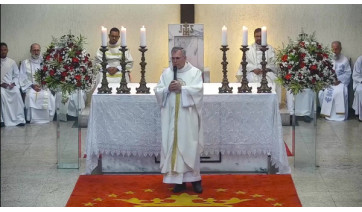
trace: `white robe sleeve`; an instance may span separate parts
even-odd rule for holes
[[[156,87],[154,89],[155,95],[158,103],[160,107],[165,107],[166,103],[168,97],[170,92],[169,92],[167,83],[165,79],[165,75],[163,73],[160,78],[160,80]],[[167,71],[167,69],[163,71]]]
[[[267,69],[271,69],[273,72],[274,73],[276,74],[275,59],[275,52],[273,48],[274,47],[268,46],[269,50],[267,52],[268,56],[267,54],[267,63],[266,67]]]
[[[12,67],[13,71],[13,75],[12,82],[16,84],[18,86],[20,85],[19,80],[19,70],[15,62],[14,64],[13,62]]]
[[[19,80],[22,92],[26,92],[33,83],[28,79],[26,63],[29,61],[25,60],[21,63],[19,74]]]
[[[353,89],[355,90],[359,84],[362,84],[362,56],[360,56],[355,63],[353,71],[352,80],[353,78]]]
[[[351,69],[349,63],[350,62],[346,59],[343,64],[342,67],[345,70],[339,71],[338,80],[342,82],[344,85],[348,85],[350,81],[351,73]]]
[[[188,85],[182,86],[181,93],[181,103],[182,107],[190,107],[195,105],[199,105],[202,100],[203,92],[203,84],[201,75],[202,75],[201,71],[199,70],[198,70],[193,78],[192,82]]]

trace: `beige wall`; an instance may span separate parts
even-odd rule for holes
[[[109,29],[114,26],[119,28],[123,25],[127,28],[127,43],[134,59],[133,82],[140,82],[140,54],[138,50],[139,44],[139,28],[144,24],[147,29],[147,44],[149,49],[146,53],[146,72],[147,82],[157,82],[163,68],[168,66],[167,52],[168,48],[168,24],[180,23],[180,8],[178,4],[172,5],[1,5],[1,40],[9,45],[9,56],[17,61],[25,59],[28,55],[30,43],[39,42],[44,50],[51,40],[51,36],[58,37],[70,31],[76,35],[81,34],[87,37],[87,43],[86,47],[92,58],[101,43],[100,26],[104,25]],[[354,61],[362,52],[362,5],[195,5],[195,22],[204,24],[205,30],[205,66],[210,67],[211,73],[211,82],[221,82],[222,76],[222,70],[221,61],[222,55],[219,49],[221,44],[221,27],[225,24],[228,28],[228,41],[230,49],[227,53],[228,60],[229,82],[235,82],[235,75],[241,59],[242,54],[239,49],[241,45],[241,27],[245,24],[249,29],[249,44],[253,43],[253,29],[265,25],[268,29],[268,42],[276,48],[280,48],[282,44],[288,41],[288,36],[294,39],[302,27],[307,34],[316,31],[317,39],[325,45],[329,45],[332,40],[340,40],[343,45],[343,53]]]
[[[303,28],[306,33],[311,33],[316,32],[317,40],[323,44],[330,46],[330,43],[335,40],[341,40],[343,48],[342,53],[351,58],[354,62],[360,54],[362,56],[362,5],[195,5],[195,23],[204,23],[205,31],[205,66],[210,67],[211,73],[211,82],[222,82],[222,53],[220,49],[221,45],[221,29],[224,24],[228,29],[228,44],[230,49],[227,53],[228,63],[228,77],[230,82],[236,82],[235,76],[241,61],[242,53],[240,49],[242,40],[242,25],[249,27],[248,41],[249,45],[254,41],[253,32],[256,27],[267,26],[268,32],[268,43],[275,48],[281,48],[283,42],[288,43],[288,36],[294,40]]]
[[[37,42],[42,46],[42,50],[45,51],[46,46],[50,44],[52,36],[59,37],[71,31],[75,35],[81,34],[87,38],[87,43],[86,48],[93,58],[97,50],[101,45],[101,25],[105,26],[109,30],[113,27],[118,27],[120,30],[121,26],[127,27],[127,44],[134,59],[133,78],[133,82],[140,82],[140,70],[141,54],[139,50],[140,40],[140,28],[143,24],[147,29],[147,46],[148,50],[145,54],[147,64],[146,69],[146,78],[147,82],[158,82],[163,67],[168,67],[168,24],[180,22],[180,5],[1,5],[1,41],[7,43],[9,47],[9,57],[14,59],[18,62],[26,58],[29,54],[30,43]]]

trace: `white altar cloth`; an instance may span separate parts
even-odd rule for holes
[[[251,94],[237,94],[237,87],[240,87],[240,83],[230,83],[229,87],[233,87],[233,93],[219,95],[218,90],[222,83],[204,83],[204,104],[203,111],[204,133],[204,155],[218,154],[220,152],[224,155],[238,155],[250,157],[266,156],[270,153],[272,165],[278,168],[280,174],[290,173],[290,169],[283,140],[281,119],[279,111],[278,97],[276,93],[255,93],[259,84],[250,83],[253,89]],[[86,174],[91,174],[92,170],[97,166],[99,155],[111,157],[130,156],[157,156],[161,148],[161,134],[160,109],[156,101],[153,90],[156,83],[147,83],[150,88],[151,94],[135,94],[139,83],[129,83],[128,86],[131,90],[131,94],[116,94],[116,88],[120,84],[108,84],[112,89],[112,94],[97,94],[97,90],[93,93],[88,126],[86,144]]]

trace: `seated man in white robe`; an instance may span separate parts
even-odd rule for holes
[[[24,104],[21,95],[19,83],[19,70],[14,60],[7,58],[8,48],[6,43],[1,43],[1,126],[25,126],[24,108]]]
[[[122,51],[119,50],[121,47],[118,42],[120,37],[120,32],[118,28],[111,28],[109,36],[108,49],[105,53],[107,62],[107,79],[108,83],[120,83],[122,76],[122,68],[120,63],[122,56]],[[133,59],[128,49],[125,53],[125,58],[127,63],[126,68],[126,73],[125,77],[127,82],[131,82],[131,77],[130,73],[132,69],[133,65]],[[101,66],[103,54],[99,48],[96,54],[95,61],[98,66]],[[99,75],[97,77],[97,86],[101,82],[103,73],[99,71]]]
[[[354,95],[354,99],[352,107],[355,111],[355,115],[359,115],[359,121],[362,121],[362,56],[359,56],[355,63],[352,76],[353,82],[353,90],[355,91]]]
[[[35,73],[39,70],[42,60],[40,53],[41,49],[39,44],[33,43],[30,48],[31,57],[25,60],[21,63],[20,70],[20,83],[22,91],[26,94],[25,98],[26,118],[30,123],[47,123],[50,121],[52,121],[55,113],[55,98],[52,94],[49,89],[42,89],[40,85],[36,82],[34,77]]]
[[[337,76],[337,80],[334,85],[327,88],[323,91],[319,91],[319,99],[321,106],[321,116],[324,116],[327,120],[342,121],[346,120],[348,117],[348,85],[350,81],[351,74],[351,70],[348,58],[341,54],[342,46],[339,41],[333,41],[332,44],[332,50],[335,55],[333,62],[335,72]]]
[[[251,45],[246,53],[246,62],[248,62],[246,67],[247,71],[247,78],[249,83],[260,83],[262,78],[262,65],[260,64],[262,61],[262,51],[260,50],[261,46],[261,28],[257,28],[254,32],[254,36],[255,42]],[[276,79],[275,56],[275,52],[272,46],[267,45],[268,50],[265,53],[266,60],[267,64],[266,66],[267,72],[266,77],[269,83],[274,84]],[[242,66],[240,65],[239,69],[236,76],[239,82],[241,82],[242,76]]]
[[[260,64],[262,61],[262,51],[260,50],[261,46],[261,28],[254,29],[254,36],[255,42],[251,45],[246,53],[246,62],[248,63],[246,67],[247,73],[247,79],[249,83],[260,83],[262,78],[262,65]],[[269,86],[274,87],[279,98],[279,103],[281,102],[280,87],[275,83],[277,70],[276,71],[275,63],[276,59],[275,58],[275,51],[271,45],[267,45],[268,50],[265,52],[266,62],[267,62],[266,67],[267,72],[266,76]],[[237,81],[241,83],[242,77],[242,65],[240,65],[236,75]]]
[[[201,120],[203,96],[203,89],[202,72],[186,61],[186,53],[184,49],[180,47],[174,47],[171,52],[173,68],[170,67],[164,70],[157,85],[154,89],[157,101],[161,107],[161,117],[162,133],[161,160],[160,164],[161,172],[164,177],[162,182],[167,183],[176,184],[173,190],[175,193],[180,192],[186,189],[186,182],[191,182],[195,193],[202,193],[200,169],[200,154],[203,148],[203,133]]]

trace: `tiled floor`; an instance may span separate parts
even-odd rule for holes
[[[28,124],[24,127],[9,127],[1,128],[1,206],[39,206],[46,206],[61,207],[65,205],[74,187],[79,175],[84,173],[85,162],[82,158],[80,162],[80,169],[57,169],[56,122],[43,125],[34,125]],[[362,206],[362,123],[354,118],[344,122],[332,122],[318,119],[317,130],[317,158],[318,168],[302,167],[294,166],[294,157],[288,157],[292,170],[292,175],[298,194],[303,206]],[[310,154],[313,150],[313,144],[307,143],[313,141],[313,130],[300,121],[295,131],[297,144],[296,155]],[[292,127],[283,126],[284,139],[292,149],[291,141]],[[86,129],[82,129],[82,155],[84,151],[84,140],[86,133]],[[309,157],[296,157],[295,159],[311,162]]]

